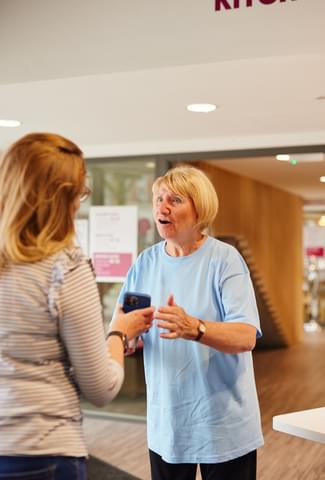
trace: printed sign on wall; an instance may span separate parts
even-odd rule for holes
[[[303,231],[303,238],[305,255],[310,256],[324,257],[325,241],[325,228],[317,225],[305,225]]]
[[[135,261],[137,254],[137,206],[98,206],[96,207],[91,207],[89,215],[90,223],[90,253],[96,274],[96,280],[99,282],[124,282],[128,270]]]

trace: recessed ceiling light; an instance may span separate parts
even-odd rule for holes
[[[11,128],[13,127],[17,127],[21,125],[21,122],[17,120],[10,120],[0,119],[0,127],[7,127]]]
[[[187,106],[187,110],[198,113],[208,113],[214,111],[217,107],[213,104],[203,103],[201,104],[191,104]]]
[[[325,183],[325,176],[321,176],[320,178],[320,182]]]
[[[276,159],[280,161],[289,161],[290,159],[290,155],[286,154],[278,154],[277,156],[276,154]]]

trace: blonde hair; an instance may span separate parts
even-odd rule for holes
[[[177,194],[191,199],[193,203],[198,219],[197,225],[201,232],[205,231],[210,227],[218,212],[218,197],[213,185],[209,178],[200,169],[187,165],[179,165],[167,171],[165,175],[157,178],[154,183],[152,189],[154,195],[163,184],[168,189]]]
[[[0,266],[4,266],[7,262],[24,263],[39,261],[65,247],[72,245],[75,233],[74,220],[76,208],[76,201],[84,186],[86,171],[82,153],[78,146],[62,136],[46,133],[33,133],[23,137],[11,146],[0,161]]]

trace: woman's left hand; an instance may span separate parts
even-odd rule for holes
[[[159,307],[155,314],[155,319],[158,319],[157,327],[168,330],[170,331],[160,333],[160,338],[171,339],[182,338],[192,340],[196,338],[198,333],[198,319],[194,317],[189,316],[183,308],[174,303],[173,295],[170,295],[168,299],[167,306]]]
[[[116,330],[121,331],[127,335],[129,340],[134,338],[149,330],[152,326],[153,319],[154,313],[154,306],[133,310],[128,313],[124,313],[122,309],[122,305],[118,305],[113,319],[110,324],[110,330]]]

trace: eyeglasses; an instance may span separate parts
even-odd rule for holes
[[[79,195],[80,201],[81,202],[82,202],[86,201],[91,194],[92,193],[90,188],[88,186],[84,186],[83,189]]]

